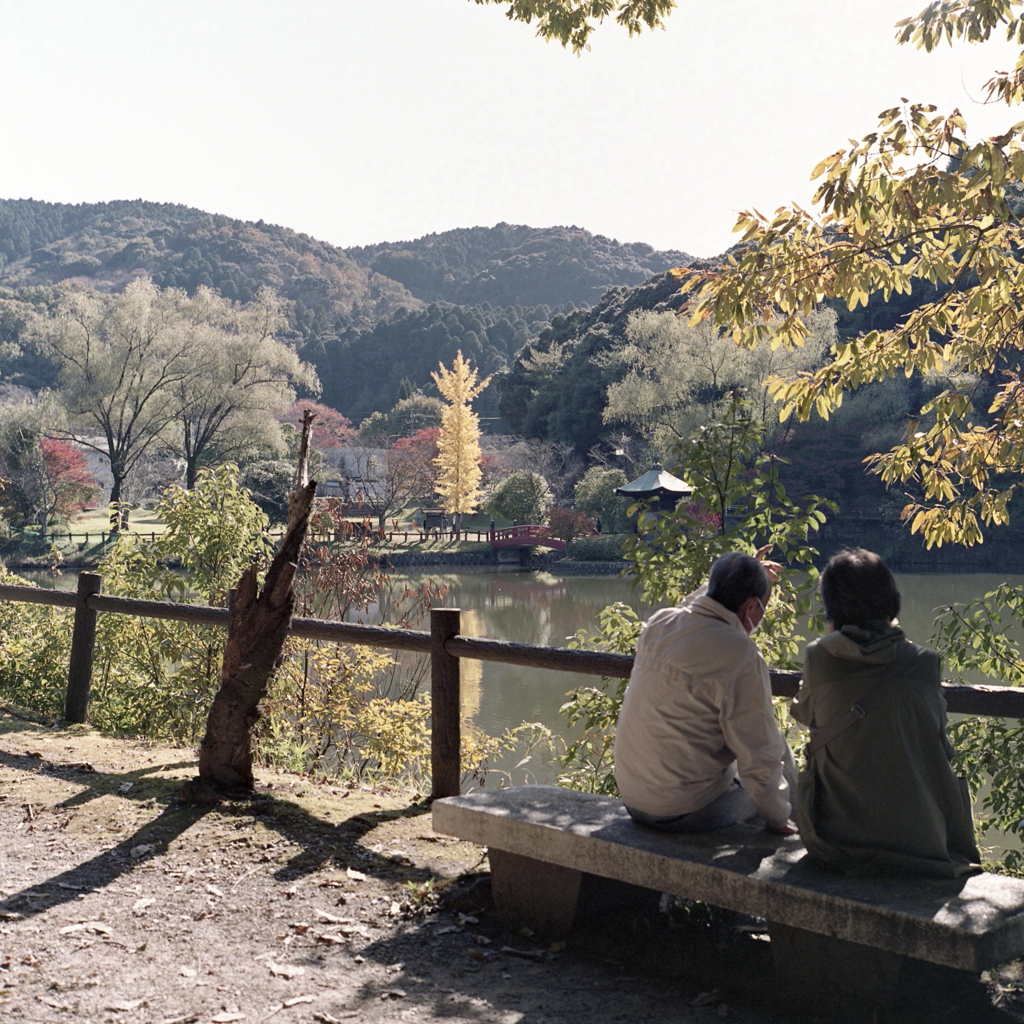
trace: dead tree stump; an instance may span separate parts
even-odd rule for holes
[[[257,566],[248,568],[239,582],[230,613],[228,639],[225,647],[220,686],[211,707],[199,756],[199,777],[184,786],[180,796],[185,800],[214,801],[224,796],[249,794],[254,788],[251,741],[253,729],[260,718],[259,704],[280,661],[294,606],[293,582],[317,486],[315,481],[304,484],[292,494],[288,529],[271,564],[261,592],[257,592]]]

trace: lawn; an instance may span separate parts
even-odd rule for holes
[[[75,518],[70,525],[70,532],[74,535],[110,532],[110,514],[107,507],[99,507],[83,513]],[[147,534],[164,532],[165,526],[151,509],[138,508],[131,511],[129,518],[129,526],[130,532]],[[66,529],[58,532],[67,532]]]

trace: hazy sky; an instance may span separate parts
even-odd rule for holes
[[[343,246],[417,237],[428,232],[504,221],[534,225],[575,224],[616,238],[712,256],[730,244],[736,212],[753,205],[766,212],[789,200],[809,200],[808,171],[823,156],[873,129],[876,113],[906,97],[964,109],[974,135],[987,135],[1019,118],[1019,112],[979,106],[980,86],[992,69],[1010,64],[1004,46],[958,47],[928,56],[892,43],[894,21],[917,11],[925,0],[681,0],[666,30],[630,40],[612,23],[596,34],[592,51],[579,57],[536,38],[531,27],[509,23],[500,9],[460,0],[0,0],[0,197],[73,202],[134,198],[181,203],[236,217],[279,223]]]

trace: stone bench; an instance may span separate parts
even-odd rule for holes
[[[849,1004],[850,997],[874,1007],[890,1002],[899,986],[921,961],[974,974],[1024,954],[1024,881],[985,873],[958,880],[896,879],[849,879],[823,871],[810,864],[798,837],[779,837],[752,826],[739,825],[699,835],[665,835],[634,824],[619,800],[548,786],[527,786],[436,800],[433,805],[434,830],[488,847],[495,906],[504,919],[555,939],[569,934],[583,875],[589,874],[703,902],[766,919],[777,977],[783,997],[821,1005]]]

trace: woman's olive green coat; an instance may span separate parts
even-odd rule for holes
[[[881,680],[882,684],[863,716],[811,755],[798,787],[796,818],[805,847],[814,861],[848,874],[867,874],[894,870],[935,877],[955,877],[978,869],[979,854],[974,838],[970,799],[965,784],[954,775],[949,762],[953,751],[946,734],[945,702],[941,694],[939,655],[906,640],[899,628],[880,622],[865,630],[850,625],[808,645],[805,657],[803,683],[791,709],[794,718],[815,730],[842,717]]]

